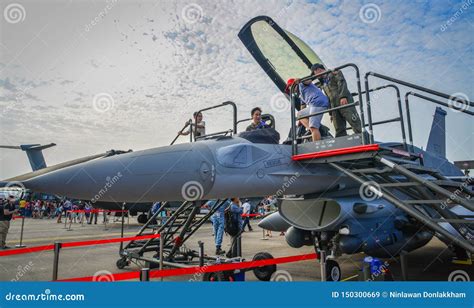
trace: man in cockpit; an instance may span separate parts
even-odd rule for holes
[[[246,128],[246,130],[247,132],[259,129],[267,128],[269,127],[263,120],[262,122],[261,114],[262,116],[262,111],[260,107],[256,107],[251,110],[252,123]]]

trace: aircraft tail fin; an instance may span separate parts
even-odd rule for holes
[[[15,149],[20,149],[26,152],[28,158],[32,169],[34,171],[45,168],[46,167],[46,163],[43,155],[42,150],[56,145],[55,143],[51,143],[49,144],[44,145],[36,144],[29,144],[17,146],[6,146],[0,145],[0,148]]]
[[[437,106],[434,116],[426,149],[426,151],[435,153],[442,157],[446,157],[446,138],[445,119],[447,112],[441,108]]]

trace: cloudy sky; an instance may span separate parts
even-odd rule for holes
[[[257,15],[269,15],[281,26],[306,41],[328,66],[333,67],[349,62],[357,63],[363,72],[374,71],[462,97],[474,98],[473,76],[474,4],[472,0],[456,1],[137,1],[130,0],[85,1],[1,1],[0,54],[0,144],[9,145],[56,142],[58,146],[45,151],[46,162],[51,164],[112,149],[137,150],[168,144],[195,110],[227,100],[235,100],[239,109],[239,118],[247,117],[250,109],[257,105],[276,116],[278,131],[286,137],[289,127],[289,109],[279,107],[273,110],[275,100],[281,101],[278,90],[262,71],[238,39],[237,34],[246,21]],[[474,159],[473,119],[458,112],[448,112],[448,157],[453,160]],[[416,145],[425,146],[435,106],[413,99],[413,115]],[[13,150],[0,150],[0,179],[30,171],[25,154]],[[391,91],[379,95],[374,104],[374,120],[380,120],[396,116],[395,102]],[[231,112],[219,111],[205,114],[209,132],[230,128]],[[394,124],[375,129],[376,140],[400,140],[399,127]],[[345,75],[354,91],[352,74]]]

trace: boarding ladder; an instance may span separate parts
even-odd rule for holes
[[[474,106],[472,102],[376,73],[370,72],[365,75],[365,92],[361,90],[359,70],[355,64],[346,64],[318,75],[305,77],[302,81],[317,78],[328,72],[352,67],[356,73],[358,92],[353,95],[359,97],[358,102],[309,115],[309,117],[353,105],[358,106],[364,133],[299,144],[296,132],[295,120],[292,120],[292,160],[302,163],[328,164],[344,175],[363,185],[376,196],[387,200],[405,212],[424,228],[428,228],[438,237],[448,244],[457,248],[461,247],[472,254],[474,250],[474,218],[471,214],[467,215],[456,214],[451,210],[455,207],[462,207],[474,213],[473,191],[472,187],[474,180],[470,178],[457,179],[445,177],[437,170],[424,165],[423,156],[414,150],[409,103],[409,97],[416,97],[435,104],[451,108],[453,103],[464,106],[456,110],[470,116],[474,115],[470,108]],[[399,115],[394,118],[376,122],[372,120],[370,93],[387,88],[394,88],[397,98]],[[400,121],[402,143],[375,143],[373,133],[373,126]],[[392,82],[390,84],[371,89],[369,85],[369,76]],[[405,95],[405,114],[403,111],[399,84],[410,89]],[[296,119],[294,106],[297,98],[292,86],[290,94],[293,115],[292,119]],[[423,95],[418,92],[426,93],[449,100],[451,104]],[[366,108],[364,108],[362,94],[365,94]],[[405,125],[408,127],[408,144]],[[457,232],[448,232],[452,228]]]
[[[159,257],[160,241],[163,241],[163,259],[165,262],[184,263],[188,263],[199,256],[198,252],[187,248],[185,243],[219,208],[225,204],[226,200],[217,200],[215,206],[204,215],[200,215],[201,201],[185,201],[165,220],[159,216],[161,212],[166,210],[168,206],[168,202],[163,202],[160,207],[140,229],[136,236],[152,234],[161,234],[160,238],[138,241],[131,241],[119,252],[123,260],[140,260],[155,264],[159,264]],[[153,257],[145,256],[146,252],[154,252]],[[155,223],[161,221],[161,223]]]

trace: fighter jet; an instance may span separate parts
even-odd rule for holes
[[[46,145],[34,144],[25,144],[17,146],[4,145],[0,145],[0,148],[20,150],[25,151],[32,169],[32,172],[21,176],[8,179],[6,187],[10,194],[22,194],[22,192],[18,190],[23,188],[21,182],[23,178],[28,177],[37,176],[48,172],[91,160],[124,153],[124,151],[116,150],[111,150],[103,153],[69,161],[48,167],[43,155],[42,150],[55,146],[56,146],[54,142]],[[122,206],[124,210],[129,210],[131,215],[135,216],[139,213],[143,213],[138,216],[138,222],[145,223],[147,219],[147,212],[152,208],[152,203],[136,203],[110,202],[98,201],[98,200],[93,203],[96,208],[108,210],[121,210]],[[88,199],[84,201],[91,201]]]
[[[372,125],[376,125],[369,117],[365,127],[371,128],[364,133],[335,138],[325,133],[321,141],[309,142],[297,134],[294,119],[289,140],[280,143],[280,135],[273,127],[238,133],[236,123],[229,133],[204,135],[196,142],[177,144],[94,159],[39,174],[35,173],[15,179],[30,189],[80,199],[113,202],[148,202],[174,200],[199,201],[213,199],[225,199],[232,196],[253,197],[275,195],[280,199],[278,212],[264,219],[260,225],[266,229],[285,231],[288,244],[295,248],[313,244],[317,252],[326,252],[332,259],[340,255],[364,252],[372,256],[395,257],[402,251],[410,251],[426,245],[434,235],[459,251],[474,253],[474,231],[472,227],[473,202],[468,199],[472,194],[472,179],[463,177],[463,173],[444,156],[444,125],[445,112],[437,108],[428,148],[437,151],[427,151],[406,142],[386,142],[373,140]],[[238,37],[293,107],[299,109],[298,98],[285,92],[286,78],[308,75],[311,64],[323,62],[305,43],[289,32],[282,29],[270,17],[260,16],[249,21],[240,32]],[[341,274],[337,262],[328,262],[327,280],[340,280]],[[470,108],[474,103],[455,98]],[[359,105],[363,105],[362,92],[359,87]],[[452,181],[450,177],[463,178],[464,182]]]

